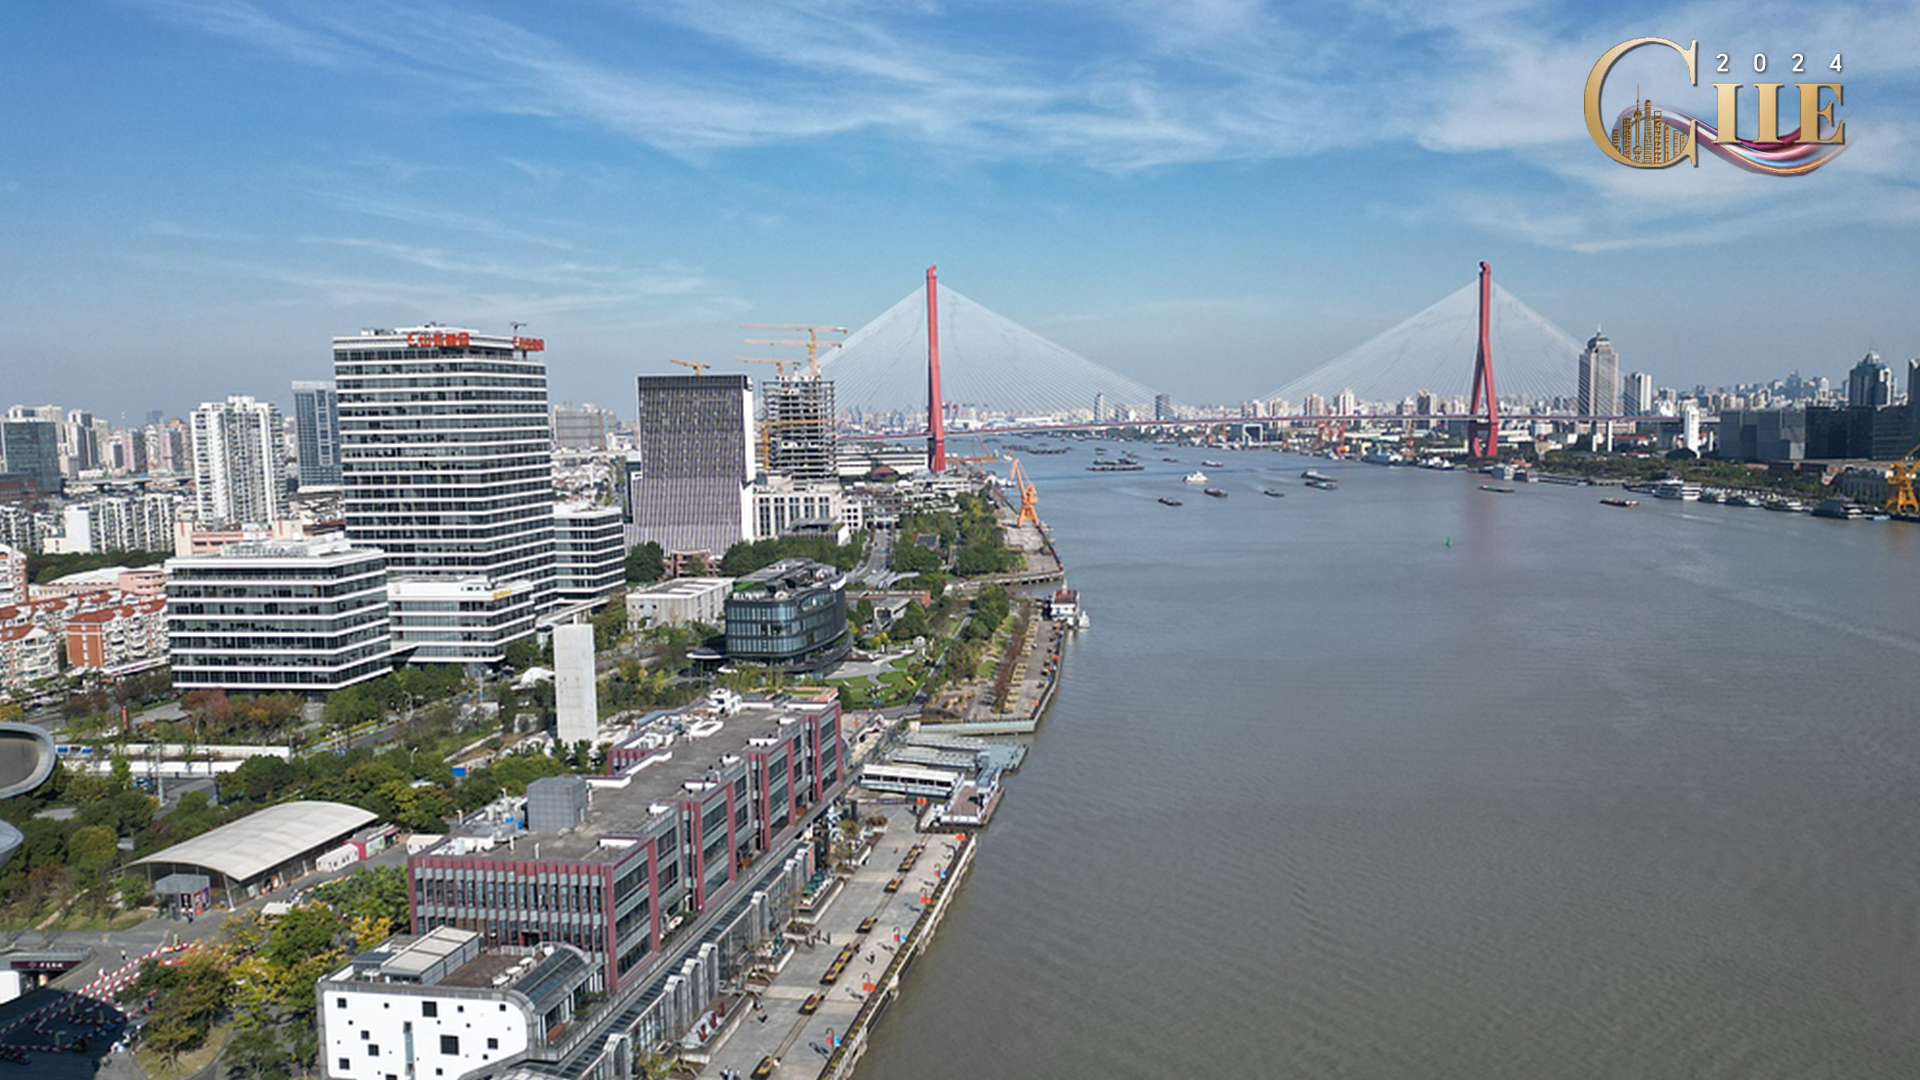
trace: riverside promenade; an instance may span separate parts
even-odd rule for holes
[[[770,1057],[779,1063],[767,1074],[780,1080],[847,1077],[864,1049],[873,1023],[899,993],[903,974],[933,934],[973,856],[971,838],[960,832],[917,833],[911,807],[879,804],[863,814],[883,813],[889,823],[863,864],[844,877],[844,883],[813,925],[820,942],[797,945],[793,956],[760,994],[761,1008],[742,1007],[698,1076],[719,1079],[724,1073],[750,1077]],[[853,951],[832,985],[823,985],[821,979],[850,945]],[[812,1014],[800,1012],[809,997],[821,995]],[[871,918],[870,930],[862,934],[859,927]],[[893,893],[886,888],[895,879],[901,883]],[[902,870],[917,844],[921,849]]]

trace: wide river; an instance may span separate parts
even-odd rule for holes
[[[1512,495],[1477,491],[1478,477],[1244,451],[1208,473],[1231,497],[1212,500],[1179,480],[1203,455],[1145,447],[1143,473],[1087,473],[1093,446],[1024,459],[1093,625],[1070,644],[1064,685],[949,917],[859,1066],[862,1080],[1163,1077],[1438,1079],[1920,1077],[1920,527],[1641,499],[1637,510],[1601,506],[1599,490],[1524,484]],[[1336,493],[1301,485],[1310,466],[1342,481]]]

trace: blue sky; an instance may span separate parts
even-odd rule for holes
[[[267,0],[120,0],[10,6],[0,16],[10,61],[0,66],[0,402],[55,402],[133,417],[229,393],[289,398],[288,381],[329,374],[328,338],[364,327],[434,321],[503,331],[511,319],[548,339],[553,396],[631,411],[631,375],[672,369],[670,356],[726,362],[749,348],[738,322],[820,322],[859,326],[914,288],[928,264],[977,301],[1183,401],[1237,401],[1280,385],[1469,281],[1477,260],[1490,259],[1501,283],[1572,333],[1603,323],[1624,357],[1660,385],[1777,377],[1792,368],[1837,377],[1870,346],[1892,359],[1920,355],[1920,14],[1911,4],[904,2],[273,3]],[[1700,168],[1642,172],[1609,163],[1586,139],[1579,94],[1603,49],[1632,36],[1700,39],[1704,64],[1736,56],[1733,77],[1704,73],[1690,88],[1671,54],[1623,63],[1608,86],[1607,114],[1626,104],[1637,80],[1663,102],[1711,116],[1713,77],[1753,80],[1751,54],[1772,57],[1774,79],[1793,51],[1823,74],[1832,54],[1842,53],[1850,147],[1822,172],[1795,180],[1749,176],[1709,159]]]

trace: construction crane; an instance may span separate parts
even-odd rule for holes
[[[1010,478],[1019,490],[1021,502],[1015,527],[1029,522],[1037,528],[1041,525],[1037,513],[1037,490],[1029,479],[1017,457],[1010,457],[1011,469]]]
[[[846,335],[849,331],[844,327],[827,326],[807,324],[740,324],[741,328],[786,330],[807,333],[806,341],[766,339],[747,339],[747,343],[792,347],[804,347],[807,351],[808,377],[819,378],[818,356],[821,350],[819,335],[823,333]],[[827,342],[826,349],[840,347],[838,342]]]
[[[786,364],[798,362],[780,358],[736,358],[737,362],[750,363],[768,363],[776,365],[777,377],[783,381],[786,377]]]
[[[674,364],[686,367],[692,370],[695,375],[702,375],[706,369],[712,365],[706,362],[700,362],[690,361],[678,358],[671,358],[670,362]]]
[[[1890,513],[1920,514],[1920,499],[1916,499],[1914,484],[1916,473],[1920,471],[1920,446],[1916,446],[1900,459],[1889,465],[1888,478],[1890,492],[1885,507]]]

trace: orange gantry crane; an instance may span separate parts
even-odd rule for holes
[[[1015,526],[1030,523],[1038,529],[1040,522],[1037,513],[1037,490],[1025,473],[1018,457],[1009,457],[1012,464],[1010,478],[1019,490],[1021,502]]]
[[[702,375],[706,369],[712,365],[706,362],[702,362],[690,361],[678,358],[670,358],[670,362],[674,364],[686,367],[692,370],[695,375]]]
[[[1888,469],[1889,495],[1885,507],[1890,513],[1920,514],[1920,499],[1916,498],[1914,487],[1915,472],[1920,472],[1920,445],[1917,445],[1902,458],[1890,464]]]

